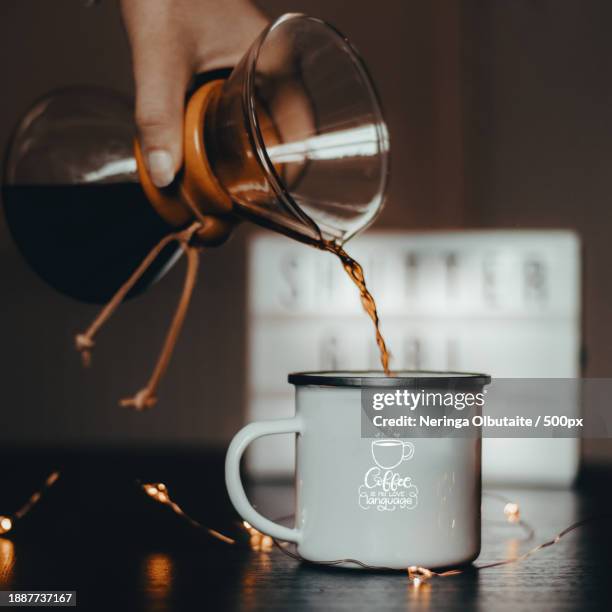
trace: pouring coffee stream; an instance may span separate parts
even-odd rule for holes
[[[155,402],[155,389],[168,364],[195,283],[198,257],[201,250],[223,244],[240,221],[245,219],[336,255],[359,290],[364,307],[374,323],[383,367],[388,373],[388,357],[374,301],[366,287],[362,268],[343,250],[345,242],[373,222],[383,204],[388,172],[389,139],[377,94],[360,57],[344,36],[323,21],[300,14],[289,14],[278,19],[262,32],[233,71],[216,71],[203,75],[187,102],[184,125],[184,166],[171,187],[158,190],[149,178],[137,140],[130,101],[106,90],[75,88],[59,91],[40,100],[21,120],[8,152],[3,186],[4,206],[9,227],[17,245],[29,265],[52,287],[81,301],[108,303],[89,330],[77,337],[77,346],[87,361],[97,331],[119,304],[161,277],[183,253],[187,255],[188,267],[183,293],[154,374],[131,404],[143,408]]]
[[[389,366],[390,355],[384,338],[380,329],[380,321],[376,303],[374,298],[367,287],[362,266],[355,260],[338,244],[331,242],[322,242],[322,248],[332,253],[338,257],[348,275],[359,290],[363,308],[372,321],[375,329],[375,335],[376,341],[379,351],[381,365],[386,376],[390,376],[391,372]]]

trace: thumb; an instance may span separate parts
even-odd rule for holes
[[[160,53],[151,52],[155,46],[147,48],[147,53],[135,55],[136,109],[135,115],[141,146],[149,173],[154,184],[158,187],[164,187],[170,184],[182,162],[184,96],[191,75],[186,63],[182,61],[182,54]],[[162,44],[156,47],[164,49]]]

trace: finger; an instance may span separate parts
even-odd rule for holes
[[[145,53],[135,55],[136,107],[136,121],[146,164],[154,184],[159,187],[163,187],[171,183],[182,162],[182,142],[184,98],[190,72],[182,58],[182,54],[159,54],[153,46]]]

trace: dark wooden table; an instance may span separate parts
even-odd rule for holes
[[[558,544],[521,563],[437,579],[417,590],[409,586],[405,573],[378,573],[313,566],[296,562],[277,550],[267,553],[251,551],[228,500],[222,483],[222,453],[163,453],[145,454],[119,452],[38,452],[5,449],[0,452],[1,473],[0,514],[12,513],[52,466],[63,470],[59,481],[12,531],[0,540],[0,589],[68,589],[78,591],[78,608],[88,610],[400,610],[404,609],[516,611],[525,610],[612,610],[612,541],[610,520],[596,522],[567,536]],[[522,543],[523,532],[512,526],[496,524],[503,518],[501,501],[484,496],[483,548],[479,564],[518,554],[555,534],[573,521],[611,511],[612,498],[610,472],[588,473],[575,490],[495,490],[516,500],[536,532],[534,540]],[[135,480],[166,482],[174,499],[197,520],[224,533],[242,538],[237,546],[225,544],[196,529],[145,495]],[[275,518],[292,512],[292,489],[285,483],[253,486],[252,498],[263,512]]]

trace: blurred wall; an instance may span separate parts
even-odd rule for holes
[[[590,375],[606,376],[612,367],[611,286],[605,268],[612,254],[606,234],[612,214],[606,204],[611,185],[606,163],[611,157],[609,59],[612,55],[612,41],[606,31],[612,8],[606,0],[514,0],[436,0],[322,1],[261,0],[260,5],[273,16],[286,11],[303,11],[327,19],[345,32],[362,53],[379,88],[392,136],[392,175],[387,206],[376,226],[399,228],[498,226],[577,227],[585,239],[587,287],[585,325]],[[244,226],[231,243],[205,256],[198,290],[157,407],[143,415],[120,410],[115,400],[138,389],[148,376],[174,306],[183,271],[181,263],[146,295],[121,309],[100,336],[92,370],[83,372],[72,349],[72,334],[88,323],[97,310],[55,294],[30,272],[17,253],[0,218],[0,272],[5,281],[0,329],[0,369],[3,388],[0,441],[43,441],[49,443],[154,443],[222,444],[242,423],[245,351],[244,305],[245,293],[244,238],[248,231]],[[54,88],[73,83],[96,83],[129,92],[131,88],[129,53],[116,2],[106,1],[89,10],[76,0],[6,0],[0,4],[0,77],[3,84],[0,144],[3,148],[17,119],[36,97]],[[595,459],[604,457],[609,444],[588,450]]]
[[[491,227],[559,227],[576,229],[582,237],[584,264],[584,336],[586,376],[610,377],[612,370],[612,282],[609,271],[612,260],[612,246],[609,235],[612,224],[612,208],[609,203],[612,192],[612,111],[612,39],[608,30],[612,19],[612,3],[605,0],[525,0],[509,2],[468,0],[464,6],[464,81],[466,88],[467,180],[476,209],[476,221],[481,225]],[[585,451],[593,460],[612,459],[612,440],[586,442]]]

